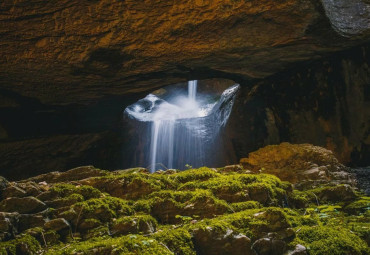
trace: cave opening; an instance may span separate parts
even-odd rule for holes
[[[239,88],[239,84],[235,84],[227,87],[224,86],[217,91],[212,91],[204,89],[200,85],[200,91],[197,90],[198,86],[198,80],[191,80],[184,84],[171,85],[153,92],[142,99],[133,104],[128,106],[124,111],[125,116],[136,131],[136,136],[141,142],[134,140],[130,147],[135,149],[137,156],[137,160],[132,164],[135,166],[142,166],[148,168],[152,172],[161,169],[184,169],[188,167],[200,167],[205,165],[216,166],[226,163],[222,160],[223,142],[228,137],[224,135],[224,129],[230,116],[237,92]]]

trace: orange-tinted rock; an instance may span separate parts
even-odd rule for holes
[[[346,171],[346,167],[338,162],[332,152],[324,148],[307,144],[299,144],[281,143],[283,144],[267,146],[254,152],[250,153],[248,158],[242,158],[240,161],[244,168],[249,169],[255,172],[259,172],[271,174],[278,176],[281,180],[288,181],[295,184],[307,180],[318,180],[329,181],[333,180],[346,181],[350,181],[350,176]]]
[[[355,44],[365,39],[348,39],[338,34],[351,37],[359,35],[365,37],[370,33],[366,23],[359,30],[351,29],[351,25],[356,26],[357,17],[368,17],[366,0],[357,0],[356,4],[350,1],[344,6],[332,6],[327,0],[324,9],[319,1],[298,0],[276,1],[257,0],[245,1],[216,0],[192,1],[155,1],[145,2],[132,0],[120,1],[71,1],[63,0],[51,3],[21,0],[16,2],[6,1],[1,2],[0,29],[1,36],[0,43],[1,56],[0,61],[0,87],[12,90],[24,95],[39,98],[43,102],[59,104],[91,101],[106,94],[122,94],[141,91],[182,80],[190,74],[211,73],[218,74],[229,73],[241,75],[248,78],[263,78],[287,67],[293,63],[316,58],[321,54],[338,50]],[[355,9],[359,2],[366,8]],[[325,15],[326,10],[331,24]]]

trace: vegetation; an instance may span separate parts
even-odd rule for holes
[[[209,241],[221,251],[225,249],[230,253],[230,245],[221,246],[223,242],[230,243],[235,238],[246,236],[244,245],[251,245],[261,238],[275,238],[284,242],[287,250],[292,250],[298,244],[305,246],[311,254],[369,254],[368,244],[370,239],[370,198],[359,194],[343,186],[322,186],[308,190],[294,190],[291,184],[280,180],[274,176],[265,174],[235,173],[203,167],[180,172],[171,170],[150,174],[143,169],[132,169],[111,173],[101,177],[93,177],[86,181],[55,184],[38,196],[49,205],[48,219],[65,218],[70,226],[67,230],[57,225],[54,229],[46,229],[43,225],[30,227],[13,239],[9,234],[0,245],[0,254],[20,254],[24,248],[32,255],[43,250],[43,254],[166,254],[195,255],[199,249],[206,250]],[[339,200],[337,194],[338,190],[345,190],[345,199]]]

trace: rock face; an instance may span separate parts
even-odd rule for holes
[[[130,92],[146,91],[151,88],[161,85],[174,83],[189,76],[207,72],[211,75],[233,74],[249,78],[262,78],[275,73],[297,62],[316,58],[322,54],[345,48],[365,40],[369,34],[369,4],[366,0],[318,1],[300,0],[274,1],[258,1],[200,0],[185,2],[156,1],[145,3],[132,0],[122,1],[89,1],[65,0],[47,4],[36,1],[10,1],[1,2],[0,31],[1,35],[0,48],[2,55],[0,62],[0,87],[29,97],[38,98],[41,102],[49,104],[61,104],[81,102],[87,102],[108,94],[126,94]],[[335,32],[348,36],[363,36],[361,40],[349,40]],[[325,12],[329,18],[329,24]]]
[[[257,151],[250,153],[248,158],[242,158],[240,161],[241,165],[246,169],[250,169],[255,172],[262,172],[276,175],[281,179],[295,184],[310,180],[332,181],[334,180],[351,182],[351,177],[344,165],[340,164],[331,151],[320,147],[305,144],[295,145],[297,144],[281,143],[283,144],[267,146]]]
[[[299,66],[294,70],[281,73],[268,78],[264,81],[257,82],[251,91],[242,87],[239,95],[236,100],[228,125],[228,132],[233,144],[229,145],[230,157],[236,153],[238,160],[253,151],[270,144],[278,144],[282,142],[301,143],[309,143],[330,149],[341,163],[364,166],[370,165],[370,106],[369,88],[370,80],[370,48],[368,44],[358,48],[346,51],[318,62]]]

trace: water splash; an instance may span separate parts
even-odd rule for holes
[[[146,164],[150,164],[149,169],[153,172],[159,169],[172,168],[183,169],[186,164],[190,164],[194,167],[212,163],[206,160],[208,154],[216,145],[219,138],[219,132],[226,123],[230,115],[235,96],[240,85],[234,85],[224,91],[219,99],[206,97],[197,95],[197,81],[188,81],[188,95],[177,95],[169,99],[165,100],[155,95],[150,94],[136,103],[127,107],[124,111],[128,116],[141,122],[145,122],[151,125],[150,131],[145,139],[150,140],[150,151],[145,153],[150,155]]]

